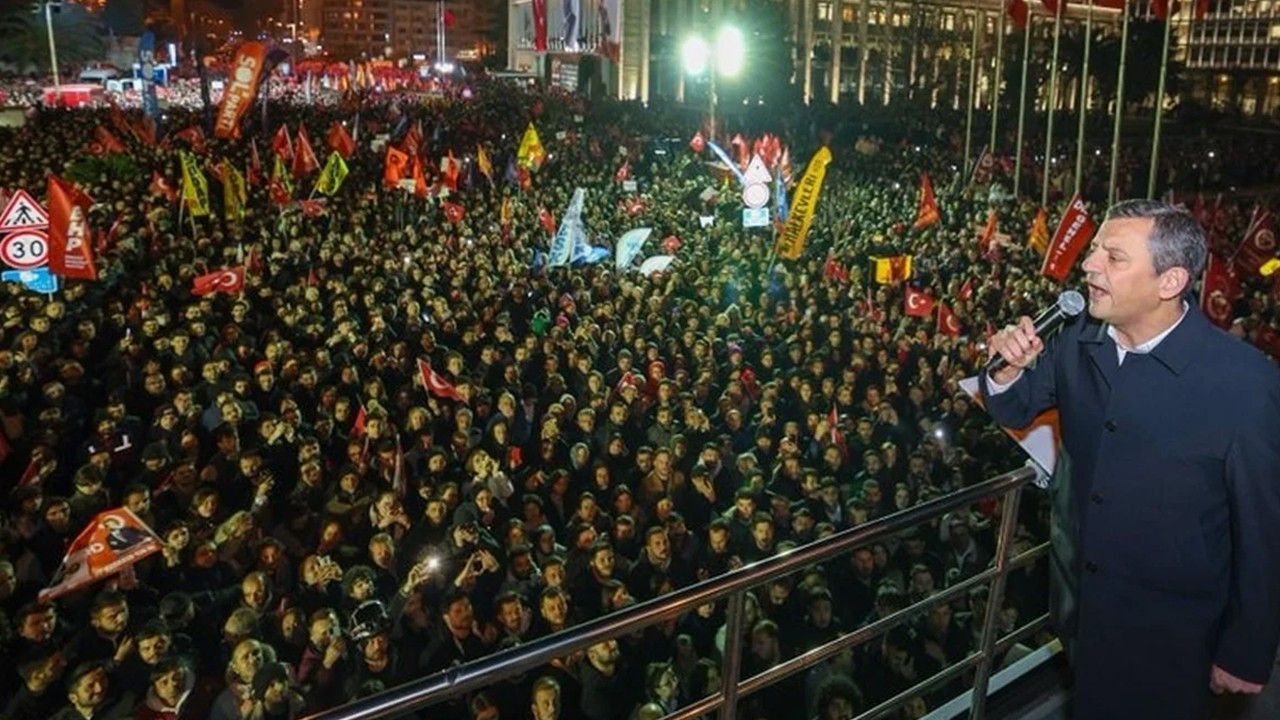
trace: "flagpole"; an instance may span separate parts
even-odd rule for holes
[[[1111,153],[1109,187],[1110,203],[1114,204],[1118,197],[1118,156],[1120,147],[1124,100],[1125,79],[1127,55],[1127,39],[1130,13],[1127,0],[1122,7],[1123,16],[1122,21],[1120,57],[1117,81],[1117,90],[1114,109],[1114,116],[1113,139]]]
[[[1059,4],[1055,13],[1054,24],[1054,35],[1048,92],[1046,96],[1047,123],[1043,173],[1041,206],[1047,208],[1052,166],[1053,137],[1054,123],[1054,104],[1057,91],[1058,69],[1062,20],[1067,0],[1058,0]]]
[[[1174,6],[1171,2],[1165,21],[1164,38],[1156,101],[1152,148],[1149,170],[1148,189],[1147,193],[1148,199],[1155,199],[1159,170],[1159,158],[1163,111],[1163,105],[1165,97],[1168,62]]]
[[[962,172],[966,174],[969,172],[971,158],[973,111],[975,102],[979,25],[982,14],[980,0],[975,0],[973,14],[973,29],[971,39],[967,101],[965,151]]]
[[[1027,86],[1029,62],[1029,53],[1031,37],[1031,26],[1033,22],[1033,16],[1028,12],[1024,28],[1022,68],[1019,98],[1019,106],[1015,154],[1015,167],[1013,193],[1015,198],[1019,196],[1019,192],[1022,173],[1022,166]]]
[[[1003,41],[1005,30],[1005,22],[1006,12],[1001,12],[998,17],[997,24],[997,33],[993,81],[992,108],[989,147],[994,156],[997,151],[997,134],[999,111],[999,103],[1001,94],[1003,65],[1002,66]]]
[[[1081,86],[1076,155],[1074,192],[1077,196],[1081,192],[1082,183],[1085,140],[1085,134],[1089,96],[1089,73],[1091,50],[1091,41],[1094,7],[1093,0],[1088,0],[1086,17],[1084,51],[1081,74]]]

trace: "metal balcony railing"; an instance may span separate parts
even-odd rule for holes
[[[1002,606],[1006,577],[1011,570],[1023,567],[1047,552],[1047,541],[1012,558],[1009,553],[1023,489],[1036,473],[1025,467],[759,561],[727,573],[554,634],[311,716],[308,720],[378,720],[412,712],[492,685],[496,680],[524,673],[605,640],[621,637],[658,622],[675,618],[704,604],[728,598],[721,690],[681,708],[665,720],[690,720],[717,710],[720,720],[733,720],[738,699],[815,665],[849,647],[858,646],[880,636],[936,604],[950,601],[984,583],[990,584],[979,649],[940,672],[859,715],[855,720],[878,718],[905,704],[911,698],[933,691],[974,670],[969,718],[983,720],[993,658],[1015,643],[1047,626],[1047,614],[1033,619],[1005,637],[996,637],[997,617]],[[864,546],[885,540],[893,535],[992,497],[1004,498],[993,566],[885,617],[781,663],[751,678],[741,679],[742,626],[747,590]]]

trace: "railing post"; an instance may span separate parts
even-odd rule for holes
[[[742,625],[744,613],[746,589],[730,595],[726,616],[726,631],[723,662],[722,661],[721,693],[723,700],[719,714],[720,720],[734,720],[740,680],[740,671],[743,647],[742,636]]]
[[[1013,533],[1016,527],[1023,484],[1008,491],[1004,497],[996,557],[996,575],[992,578],[981,638],[981,655],[976,666],[970,715],[970,720],[982,720],[984,716],[989,681],[993,664],[992,652],[997,639],[997,628],[1006,582]]]

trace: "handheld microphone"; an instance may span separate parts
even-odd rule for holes
[[[1043,340],[1056,333],[1066,321],[1079,315],[1085,308],[1086,302],[1082,294],[1075,290],[1069,290],[1061,292],[1054,304],[1044,309],[1033,321],[1036,334]],[[986,372],[991,373],[997,372],[1007,366],[1007,362],[1003,356],[997,354],[986,364]]]

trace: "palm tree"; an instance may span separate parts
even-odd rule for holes
[[[47,28],[41,2],[26,2],[0,10],[0,34],[5,40],[0,46],[0,62],[10,63],[22,71],[35,70],[47,72],[50,64]],[[69,66],[102,59],[106,45],[100,17],[79,5],[67,3],[62,5],[59,11],[52,14],[54,34],[60,65]]]

